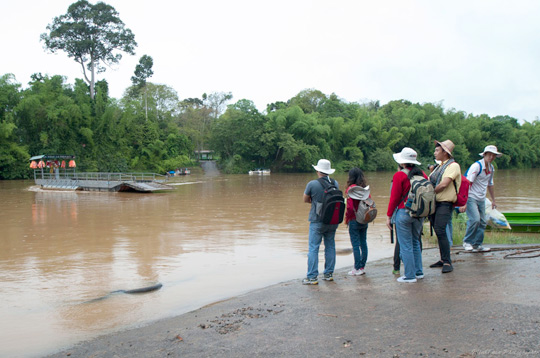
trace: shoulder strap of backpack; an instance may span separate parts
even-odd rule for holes
[[[475,165],[473,164],[478,164],[480,168],[480,169],[477,175],[479,175],[482,171],[482,165],[480,160],[479,160],[472,164]],[[471,167],[468,168],[464,175],[466,178],[467,176],[469,171],[472,166],[471,164]]]
[[[411,190],[412,188],[412,183],[411,179],[408,178],[410,171],[408,168],[402,168],[401,171],[405,173],[407,176],[407,181],[408,179],[411,185]],[[406,201],[407,198],[410,191],[410,189],[409,188],[409,192],[405,193],[400,202],[400,203]]]
[[[452,180],[455,190],[457,196],[458,195],[458,191],[457,187],[456,180]],[[455,163],[459,165],[460,164],[454,161]]]
[[[441,167],[440,167],[439,171],[437,174],[437,179],[435,185],[436,186],[439,184],[442,179],[442,176],[447,167],[451,164],[455,162],[456,161],[452,158],[451,158]]]
[[[330,187],[335,187],[335,181],[329,177],[327,176],[319,178],[318,179],[318,180],[321,184],[325,190]]]

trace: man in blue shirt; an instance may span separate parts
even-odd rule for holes
[[[324,238],[325,254],[325,266],[323,279],[329,281],[333,281],[333,275],[336,259],[336,254],[334,237],[338,225],[329,225],[323,224],[319,215],[322,207],[322,200],[324,189],[319,180],[313,180],[308,183],[304,192],[303,199],[305,203],[310,203],[311,207],[308,219],[310,223],[309,230],[309,238],[308,267],[307,276],[301,283],[308,285],[318,285],[318,265],[319,247]],[[328,175],[333,174],[336,170],[331,168],[331,164],[329,160],[325,159],[320,159],[316,166],[312,165],[317,173],[318,177],[332,182]],[[334,180],[336,188],[338,186],[338,182]]]

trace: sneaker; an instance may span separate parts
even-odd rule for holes
[[[423,273],[421,274],[416,274],[416,279],[423,279],[424,278],[424,274]]]
[[[435,262],[436,263],[430,265],[430,266],[428,267],[433,268],[443,267],[443,263],[442,261],[439,261]]]
[[[394,275],[399,275],[400,274],[400,270],[393,270],[392,273]]]
[[[353,269],[347,273],[349,274],[347,275],[356,276],[364,275],[365,273],[363,269],[357,269],[359,270]]]
[[[318,283],[318,282],[317,278],[305,278],[304,280],[303,278],[302,284],[307,285],[317,285]]]
[[[412,279],[406,279],[404,276],[397,278],[397,282],[404,283],[416,283],[417,281],[417,279],[416,278]]]
[[[472,245],[468,243],[464,243],[463,246],[463,248],[467,251],[471,251],[473,250],[473,246]]]
[[[334,280],[333,275],[334,274],[330,273],[328,274],[324,274],[323,279],[323,280],[328,281],[332,281]]]
[[[491,251],[491,249],[486,247],[484,247],[481,245],[480,245],[476,248],[478,252],[487,252]]]

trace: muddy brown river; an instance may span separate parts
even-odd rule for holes
[[[39,357],[96,336],[187,312],[213,302],[283,281],[304,278],[307,264],[308,204],[303,203],[302,196],[306,183],[317,178],[315,174],[273,174],[266,176],[230,175],[206,175],[200,173],[174,179],[175,190],[152,194],[45,191],[37,189],[32,181],[0,181],[0,198],[2,205],[0,223],[0,357]],[[540,170],[502,170],[495,173],[496,192],[500,211],[540,212]],[[368,229],[369,260],[365,270],[369,273],[369,261],[393,255],[393,248],[384,221],[392,172],[367,173],[373,197],[379,208],[379,217]],[[336,237],[338,256],[336,268],[349,267],[353,261],[346,225],[340,225]],[[164,284],[160,290],[138,295],[112,292],[149,286],[157,283]],[[346,173],[335,176],[343,189],[346,181]]]

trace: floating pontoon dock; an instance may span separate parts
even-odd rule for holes
[[[164,183],[168,181],[166,176],[153,173],[117,173],[95,172],[76,172],[73,161],[73,167],[66,168],[64,160],[59,164],[58,159],[68,159],[74,160],[74,156],[66,155],[41,155],[30,158],[32,162],[40,162],[34,169],[34,177],[35,183],[44,189],[98,191],[120,192],[125,191],[150,192],[160,190],[170,190],[175,188]]]

